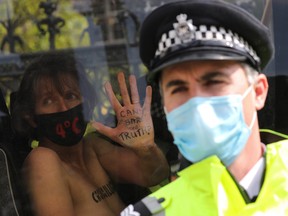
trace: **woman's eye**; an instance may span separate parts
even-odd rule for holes
[[[52,103],[52,99],[51,98],[47,98],[43,100],[43,104],[46,105],[48,105]]]
[[[66,97],[66,99],[75,99],[77,97],[73,94],[67,94]]]
[[[74,100],[79,98],[78,95],[77,95],[73,93],[67,93],[65,97],[67,100]]]

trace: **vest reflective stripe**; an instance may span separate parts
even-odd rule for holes
[[[159,216],[165,216],[165,211],[163,211],[163,208],[159,202],[155,197],[145,197],[145,198],[141,200],[149,210],[152,214],[152,215]]]
[[[264,181],[257,199],[255,202],[247,204],[246,203],[237,185],[227,170],[216,156],[210,157],[185,169],[179,173],[180,177],[175,181],[162,188],[149,196],[157,199],[164,198],[165,200],[161,204],[164,209],[166,216],[184,215],[207,216],[237,216],[282,215],[288,215],[288,140],[284,140],[273,144],[267,145],[266,158],[266,169]]]
[[[134,210],[134,206],[132,205],[127,206],[121,213],[120,216],[140,216],[140,213]]]

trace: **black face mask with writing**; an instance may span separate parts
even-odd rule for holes
[[[83,110],[82,103],[66,111],[62,112],[53,113],[36,115],[35,118],[37,125],[38,138],[46,137],[51,141],[59,145],[64,146],[71,146],[76,144],[80,142],[84,134],[86,129],[87,123],[84,119],[82,111]]]

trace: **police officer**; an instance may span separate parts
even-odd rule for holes
[[[217,0],[192,0],[171,3],[162,6],[156,9],[145,19],[140,32],[140,55],[144,63],[149,68],[148,78],[159,84],[169,129],[173,135],[174,141],[183,156],[193,164],[180,172],[177,180],[160,189],[134,205],[128,206],[120,215],[163,215],[167,216],[174,215],[254,215],[264,213],[268,215],[288,215],[288,209],[288,144],[286,140],[265,146],[261,141],[257,116],[257,111],[263,108],[268,90],[267,77],[261,73],[273,55],[273,46],[269,30],[257,19],[246,11],[233,4]]]

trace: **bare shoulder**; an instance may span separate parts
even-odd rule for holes
[[[34,149],[29,153],[29,154],[25,160],[25,165],[34,165],[35,163],[39,164],[47,164],[47,161],[49,161],[57,163],[57,161],[60,162],[60,160],[56,152],[48,148],[42,147],[38,147]]]
[[[52,150],[48,148],[42,147],[37,147],[31,151],[25,160],[23,167],[23,174],[28,175],[33,175],[35,174],[41,176],[41,174],[45,175],[46,177],[52,170],[54,174],[56,171],[61,169],[61,161],[58,156],[57,153]]]
[[[65,174],[65,170],[63,164],[58,156],[56,152],[48,148],[42,147],[38,147],[33,149],[30,153],[25,160],[22,170],[22,174],[30,192],[34,199],[44,199],[40,195],[48,192],[52,194],[51,188],[57,189],[58,194],[64,190],[67,190],[68,183],[67,182],[67,175]]]
[[[44,215],[43,212],[46,215],[74,215],[73,210],[73,205],[69,188],[69,182],[67,172],[63,163],[58,156],[58,154],[52,150],[48,148],[42,147],[38,147],[35,149],[33,149],[27,157],[24,164],[22,171],[26,188],[25,188],[33,204],[33,210],[35,211],[35,215]]]

